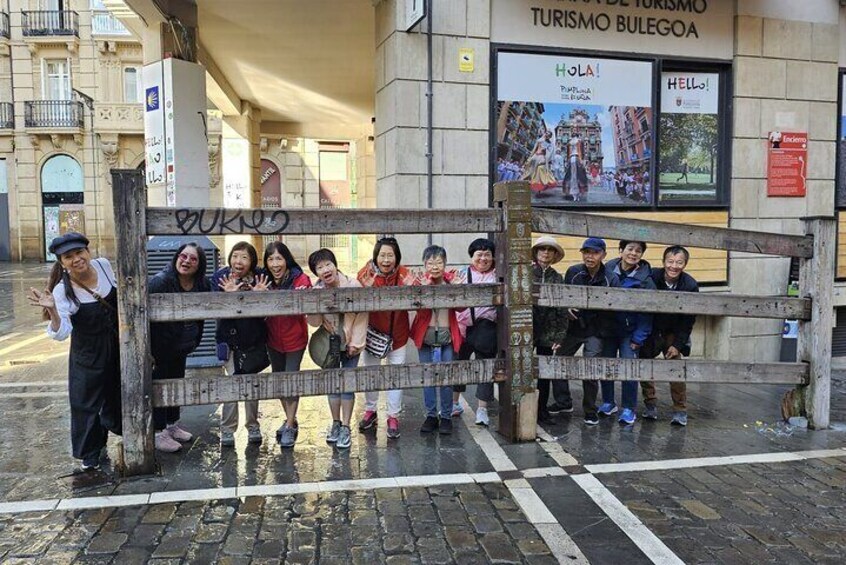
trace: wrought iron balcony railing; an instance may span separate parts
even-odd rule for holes
[[[79,20],[78,13],[74,11],[64,10],[47,10],[43,11],[22,11],[22,28],[24,36],[79,36]]]
[[[50,100],[46,101],[25,101],[25,126],[43,128],[84,128],[83,102],[70,100]]]
[[[108,11],[92,11],[92,35],[130,36],[131,34],[128,29],[112,14]]]
[[[0,102],[0,129],[14,129],[14,105],[10,102]]]

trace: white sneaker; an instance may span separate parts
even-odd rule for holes
[[[248,443],[255,444],[261,444],[263,441],[263,437],[259,426],[258,426],[248,428]]]
[[[482,426],[490,426],[490,421],[488,415],[487,408],[479,407],[476,412],[476,419],[475,424]]]
[[[193,435],[189,432],[181,427],[176,423],[168,425],[166,429],[167,431],[173,439],[179,442],[189,442],[193,439]]]
[[[180,443],[173,439],[166,429],[155,434],[155,446],[156,450],[168,453],[173,453],[179,451],[182,447]]]

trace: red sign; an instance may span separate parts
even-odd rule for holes
[[[772,131],[768,137],[767,186],[767,195],[771,197],[804,197],[806,193],[807,161],[807,152],[808,136],[806,132],[784,132]]]

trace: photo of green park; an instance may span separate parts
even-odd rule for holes
[[[662,202],[675,201],[714,201],[717,197],[717,166],[718,123],[716,114],[663,114],[660,119],[660,132],[659,197]]]

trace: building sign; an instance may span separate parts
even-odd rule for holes
[[[495,176],[497,180],[528,180],[533,191],[532,202],[536,205],[591,205],[634,206],[652,203],[651,177],[653,126],[652,92],[652,62],[586,57],[578,57],[500,52],[497,59],[497,96]]]
[[[806,132],[789,132],[771,131],[768,138],[767,181],[767,195],[771,197],[804,197],[806,193],[807,161],[807,150],[808,136]]]
[[[659,122],[660,144],[659,194],[661,202],[674,202],[712,200],[717,199],[717,191],[719,124],[719,73],[665,72],[661,76],[661,110]]]
[[[144,113],[145,143],[145,160],[146,182],[148,187],[158,186],[166,183],[167,177],[165,155],[166,150],[165,139],[165,123],[164,110],[161,99],[163,88],[163,67],[160,63],[143,67],[143,81],[145,86]]]
[[[648,53],[716,58],[730,60],[733,54],[733,34],[734,2],[713,0],[493,0],[491,42],[525,45],[539,45],[587,50]]]
[[[281,177],[278,168],[275,163],[267,159],[261,159],[261,174],[260,178],[261,190],[261,204],[262,208],[278,208],[282,206],[281,191]]]

